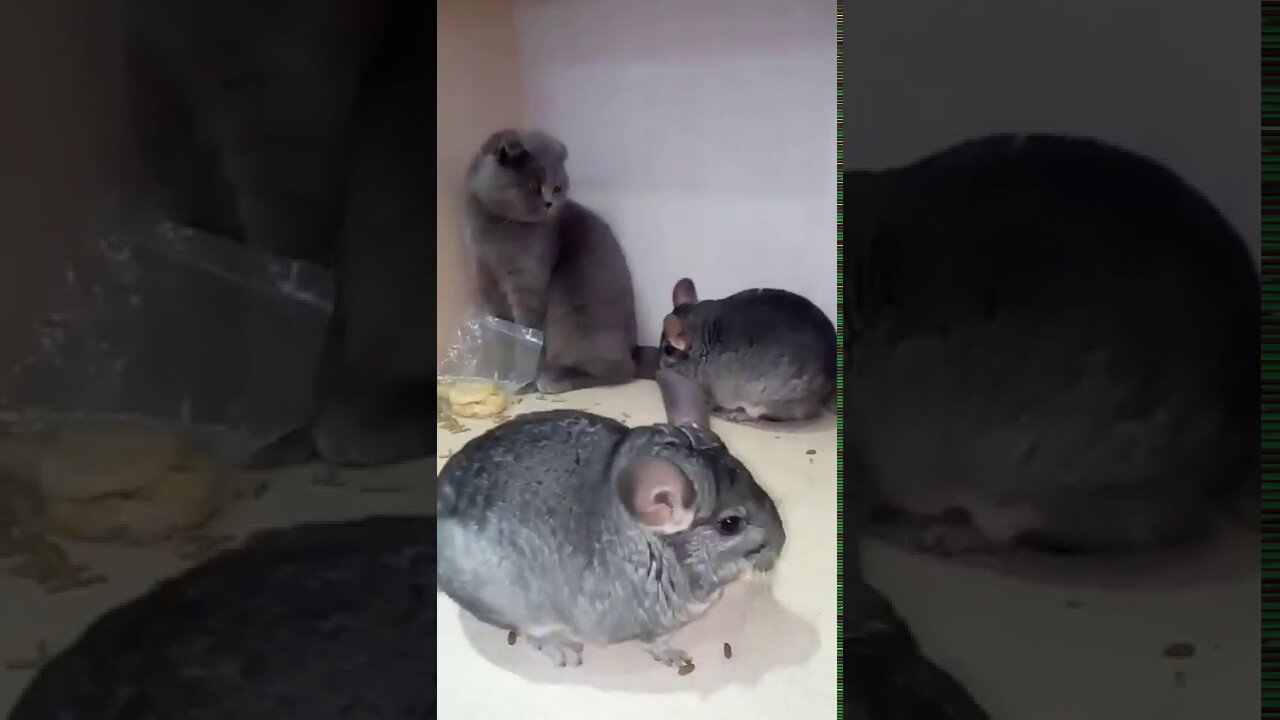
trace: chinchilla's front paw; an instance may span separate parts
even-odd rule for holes
[[[662,641],[646,645],[646,652],[657,661],[671,667],[678,668],[693,664],[691,657],[685,651],[673,647]]]
[[[548,658],[555,667],[573,667],[582,666],[584,645],[558,634],[545,637],[539,637],[525,636],[526,642],[533,648]]]

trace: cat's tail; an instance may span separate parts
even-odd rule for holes
[[[634,378],[654,380],[659,365],[660,355],[658,347],[636,345],[632,351],[632,357],[635,364],[635,371]]]

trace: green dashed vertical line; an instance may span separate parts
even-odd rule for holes
[[[843,422],[844,328],[843,265],[843,190],[842,181],[844,120],[842,99],[843,75],[843,9],[838,2],[836,14],[837,61],[836,68],[837,128],[836,160],[837,188],[836,220],[837,268],[836,312],[837,346],[836,413],[837,446],[836,474],[837,495],[836,508],[837,546],[836,550],[837,594],[836,602],[837,702],[836,717],[842,720],[844,716],[843,660],[844,656],[843,626],[844,622],[844,564],[843,449]]]
[[[1261,574],[1263,581],[1261,644],[1262,662],[1261,687],[1264,718],[1280,716],[1280,667],[1274,660],[1276,648],[1280,648],[1280,601],[1275,593],[1280,576],[1280,543],[1276,542],[1277,499],[1280,493],[1280,413],[1272,409],[1280,392],[1280,367],[1273,343],[1264,343],[1260,349],[1262,366],[1261,390],[1262,394],[1262,514],[1264,525]],[[1280,119],[1280,89],[1275,82],[1280,70],[1280,2],[1262,2],[1262,78],[1261,129],[1262,221],[1261,266],[1263,325],[1261,334],[1264,340],[1274,340],[1280,331],[1280,267],[1267,263],[1276,259],[1276,250],[1280,249],[1280,215],[1276,211],[1280,201],[1273,193],[1280,192],[1280,163],[1276,160],[1280,149],[1280,126],[1274,123]]]

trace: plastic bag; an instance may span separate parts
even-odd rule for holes
[[[495,382],[505,391],[510,393],[536,380],[543,343],[543,335],[541,331],[523,327],[487,314],[473,313],[464,322],[456,334],[437,370],[438,379],[445,382],[485,380]]]
[[[215,426],[256,438],[269,437],[298,423],[309,409],[332,300],[332,277],[325,269],[282,259],[232,241],[161,221],[129,232],[106,233],[65,273],[67,302],[37,321],[32,351],[0,383],[0,406],[11,419],[43,416],[138,417],[187,425]]]

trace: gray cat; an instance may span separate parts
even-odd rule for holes
[[[808,299],[781,289],[748,289],[718,300],[699,300],[693,282],[685,277],[673,287],[673,311],[665,317],[660,344],[660,365],[699,382],[714,403],[720,416],[733,421],[761,420],[782,421],[812,418],[832,404],[836,392],[837,338],[835,327],[827,316]]]
[[[1090,140],[1050,136],[997,136],[969,142],[900,169],[844,174],[851,338],[845,415],[859,490],[876,509],[875,531],[930,553],[1003,552],[1017,548],[1076,552],[1150,546],[1188,539],[1205,530],[1222,500],[1235,499],[1256,516],[1259,462],[1259,280],[1241,238],[1204,197],[1164,167],[1129,152]]]
[[[784,546],[785,534],[775,505],[746,469],[707,428],[706,409],[697,385],[667,370],[658,373],[670,424],[630,428],[614,420],[575,410],[525,414],[472,440],[450,458],[440,473],[438,501],[439,588],[483,622],[517,632],[558,666],[580,664],[583,642],[601,645],[641,640],[655,660],[677,666],[689,662],[687,654],[666,644],[666,637],[695,619],[720,597],[724,587],[751,572],[771,570]]]
[[[624,255],[610,227],[596,214],[568,198],[567,149],[558,139],[538,130],[502,130],[488,137],[471,163],[466,176],[468,237],[474,255],[480,301],[489,313],[520,325],[545,331],[544,361],[535,385],[543,393],[558,393],[597,385],[620,384],[636,376],[642,352],[636,345],[635,300],[630,272]],[[649,375],[641,361],[641,375]]]

